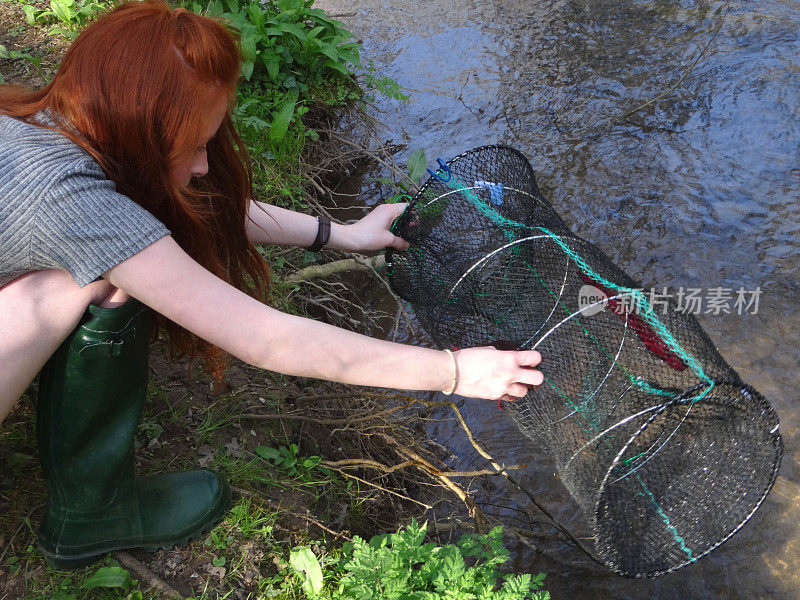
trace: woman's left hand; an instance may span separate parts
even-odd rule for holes
[[[392,224],[405,210],[407,203],[396,203],[392,204],[381,204],[357,222],[347,226],[351,249],[357,251],[379,250],[384,248],[391,247],[401,250],[407,249],[410,245],[406,240],[393,234],[389,230]]]

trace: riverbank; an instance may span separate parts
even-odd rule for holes
[[[45,499],[44,483],[39,472],[35,435],[34,384],[0,429],[0,592],[3,599],[159,597],[176,593],[183,597],[266,597],[271,591],[292,598],[303,582],[288,565],[290,548],[310,545],[324,558],[355,534],[367,537],[396,527],[418,512],[419,506],[404,493],[391,491],[415,479],[394,475],[374,484],[336,466],[337,460],[371,460],[392,454],[385,443],[361,440],[348,420],[361,417],[369,428],[376,401],[342,387],[273,375],[234,361],[223,390],[212,390],[210,378],[197,367],[169,361],[164,343],[154,345],[148,399],[137,437],[137,471],[143,475],[178,469],[213,468],[228,478],[235,490],[234,507],[220,525],[203,538],[184,547],[155,553],[116,553],[87,568],[66,574],[49,568],[35,548],[35,538]],[[332,75],[316,89],[306,89],[280,132],[274,130],[287,96],[254,84],[255,76],[243,85],[235,116],[253,160],[257,198],[298,210],[323,211],[318,202],[328,185],[333,185],[365,158],[357,151],[371,127],[357,106],[365,93],[350,74]],[[0,70],[4,82],[40,88],[53,76],[71,38],[50,29],[71,24],[38,14],[31,24],[25,16],[49,8],[45,3],[4,3],[0,5]],[[287,283],[288,276],[318,259],[300,250],[263,248],[274,272],[272,303],[280,309],[303,314],[316,309],[317,316],[340,312],[317,280],[309,284]],[[127,572],[139,583],[134,586],[124,578],[110,581],[120,587],[86,587],[103,567]],[[333,134],[346,136],[355,149],[341,150],[328,136]],[[358,324],[380,318],[366,310]],[[339,125],[343,117],[350,120],[346,130]]]
[[[454,474],[443,473],[446,456],[424,442],[429,413],[440,405],[431,400],[270,374],[234,360],[223,389],[215,389],[208,375],[182,361],[170,361],[164,340],[153,343],[148,397],[136,439],[137,472],[142,475],[185,469],[210,468],[221,472],[234,486],[234,506],[221,523],[205,536],[180,548],[150,553],[135,551],[112,553],[94,565],[68,573],[49,568],[35,546],[46,493],[38,464],[35,431],[35,382],[0,428],[0,596],[5,600],[128,600],[178,597],[202,599],[304,598],[313,577],[292,561],[303,547],[322,565],[327,590],[343,576],[336,569],[345,542],[394,531],[416,517],[422,522],[433,506],[452,519],[428,527],[445,544],[465,522],[480,515]],[[336,205],[341,183],[371,160],[391,164],[391,148],[379,143],[374,123],[361,108],[379,89],[400,96],[392,82],[362,70],[357,84],[351,45],[346,74],[330,73],[318,88],[310,85],[296,97],[258,83],[258,65],[241,89],[235,117],[253,161],[257,198],[294,209],[329,214],[342,220],[359,217],[365,209]],[[401,327],[398,306],[365,304],[360,297],[365,288],[386,285],[370,259],[327,251],[322,259],[301,250],[264,247],[263,252],[273,269],[272,305],[282,310],[306,315],[372,335]],[[46,83],[58,65],[71,37],[83,24],[46,15],[49,4],[0,3],[0,72],[5,82],[37,87]],[[337,261],[351,261],[355,269],[322,275],[308,268]],[[495,560],[502,549],[494,543],[487,556]]]

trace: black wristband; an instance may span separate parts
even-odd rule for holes
[[[312,245],[307,248],[308,251],[313,252],[319,252],[323,247],[329,241],[331,229],[331,224],[330,219],[326,216],[318,216],[318,229],[316,237]]]

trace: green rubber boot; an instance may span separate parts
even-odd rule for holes
[[[166,474],[137,479],[134,474],[134,441],[147,389],[150,321],[149,309],[134,299],[117,308],[89,307],[81,322],[49,360],[40,375],[37,415],[38,442],[48,495],[48,500],[39,535],[39,548],[50,564],[59,569],[79,568],[114,550],[137,547],[150,551],[180,545],[208,530],[222,517],[230,505],[231,489],[217,474],[206,470]]]

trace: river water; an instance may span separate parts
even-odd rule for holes
[[[362,41],[378,69],[411,91],[407,104],[378,99],[376,107],[394,142],[409,144],[399,160],[424,147],[431,162],[486,143],[506,143],[526,153],[537,173],[541,189],[577,234],[593,242],[643,285],[669,286],[670,293],[697,287],[705,300],[715,289],[760,291],[758,308],[715,314],[706,301],[698,318],[722,354],[744,379],[768,398],[780,416],[786,451],[777,483],[765,503],[743,530],[711,555],[675,573],[651,580],[627,580],[594,567],[569,545],[542,538],[546,556],[521,550],[515,553],[516,570],[547,573],[547,587],[555,598],[800,599],[800,477],[797,448],[800,394],[800,3],[778,0],[751,2],[699,2],[608,0],[555,1],[475,0],[363,0],[357,6],[338,0],[318,0],[317,5],[340,17]],[[508,417],[491,404],[466,401],[462,407],[472,429],[500,462],[530,464],[515,476],[578,535],[587,532],[582,516],[559,482],[548,459],[531,450]],[[525,497],[497,477],[476,490],[488,513],[511,525],[535,529],[537,514]],[[454,468],[486,466],[451,421],[443,421],[430,432],[452,452]]]

